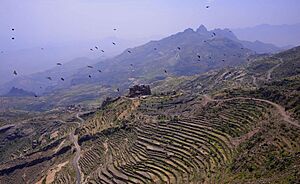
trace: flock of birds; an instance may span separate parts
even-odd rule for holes
[[[93,48],[90,48],[90,51],[94,51],[99,50],[104,53],[105,51],[98,46],[94,46]],[[200,61],[201,61],[201,57],[198,53],[197,55],[197,60]],[[18,73],[15,69],[13,72],[13,75],[17,76],[18,74]],[[45,78],[51,81],[53,80],[52,77],[49,76]],[[212,37],[216,37],[217,35],[214,31],[211,36]],[[58,66],[62,66],[63,64],[59,62],[55,64]],[[87,67],[91,69],[92,69],[95,67],[88,65]],[[165,69],[162,71],[166,74],[169,72]],[[182,50],[182,48],[178,46],[177,49],[178,51]],[[61,81],[65,81],[65,78],[61,77],[60,79]],[[127,50],[127,51],[130,55],[132,52],[133,51]],[[89,73],[88,78],[92,78],[92,75],[90,74]],[[113,45],[117,45],[117,43],[116,42],[112,42]],[[96,70],[100,73],[103,72],[99,69]],[[118,88],[115,90],[119,92],[121,90]],[[14,28],[10,29],[14,32],[15,30]],[[117,31],[116,27],[115,29],[114,27],[113,31]],[[10,38],[13,40],[15,40],[15,37]],[[207,9],[211,7],[210,6],[206,6]],[[154,50],[156,51],[157,49],[155,46]],[[131,67],[133,67],[133,64],[130,64]],[[44,48],[41,48],[41,50],[44,50]],[[209,57],[209,59],[212,59],[212,57]],[[225,60],[226,59],[221,60],[224,62]],[[208,41],[204,40],[205,43]],[[224,55],[225,56],[226,56],[225,52]],[[0,52],[3,53],[3,51]],[[37,97],[37,95],[34,96]],[[243,49],[245,48],[240,48]],[[41,86],[40,88],[42,88]]]

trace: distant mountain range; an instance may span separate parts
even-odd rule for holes
[[[232,31],[236,34],[239,39],[244,40],[254,41],[258,40],[263,42],[270,43],[274,44],[280,47],[285,47],[289,48],[295,46],[299,46],[300,44],[300,23],[296,24],[290,25],[274,25],[264,24],[252,27],[236,29],[232,29]]]
[[[57,67],[46,71],[16,79],[0,87],[0,92],[5,93],[14,86],[22,89],[39,93],[48,92],[55,89],[66,88],[76,85],[86,84],[109,85],[127,88],[131,84],[150,82],[163,79],[169,76],[176,75],[174,76],[191,75],[205,72],[214,69],[222,68],[228,66],[239,65],[245,63],[248,56],[257,53],[276,52],[281,49],[273,45],[263,43],[258,41],[254,42],[244,41],[239,40],[229,29],[217,29],[209,31],[202,24],[196,31],[189,29],[158,41],[152,41],[144,45],[126,50],[121,54],[113,58],[104,60],[99,59],[91,61],[84,59],[81,67],[68,67],[67,65],[63,67]],[[54,80],[50,81],[45,78],[50,75]],[[93,68],[86,67],[90,63],[94,63]],[[63,81],[59,80],[62,76],[65,80]],[[73,64],[78,61],[74,60]]]

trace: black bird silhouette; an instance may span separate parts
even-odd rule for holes
[[[63,65],[61,63],[57,63],[58,67],[59,66]]]
[[[100,70],[96,70],[100,73],[103,71]]]
[[[213,32],[213,35],[216,36],[216,34],[217,33]]]
[[[52,80],[52,78],[51,77],[47,77],[48,80]]]
[[[62,78],[60,79],[63,81],[66,79]]]
[[[16,29],[12,28],[12,32],[13,31]]]
[[[207,9],[211,7],[210,6],[206,6]]]
[[[116,31],[118,29],[115,28],[112,30]]]
[[[201,56],[199,55],[197,55],[200,60]]]
[[[154,48],[154,50],[157,50],[157,48]]]
[[[179,47],[176,48],[179,50],[181,50],[181,48]]]
[[[120,89],[119,88],[116,89],[119,93]]]
[[[89,75],[89,78],[91,78],[91,75]]]
[[[92,47],[90,50],[91,51],[93,51]]]
[[[13,73],[15,75],[17,75],[17,71],[15,69]]]
[[[93,66],[86,66],[89,68],[93,68]]]
[[[111,43],[114,45],[116,45],[116,43],[114,42]]]
[[[13,37],[10,39],[14,40],[16,38]]]
[[[104,53],[104,50],[102,50],[100,51]]]
[[[98,47],[96,46],[95,47],[98,51]]]
[[[133,67],[133,64],[131,64],[129,65]]]
[[[128,53],[132,53],[132,52],[128,50]]]
[[[39,96],[35,95],[33,96],[37,98]]]
[[[165,73],[167,73],[167,70],[164,70]]]

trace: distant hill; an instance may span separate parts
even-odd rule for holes
[[[27,97],[31,96],[31,97],[36,95],[35,93],[26,91],[25,90],[13,87],[5,96],[8,97]]]
[[[233,31],[237,36],[239,39],[251,41],[255,41],[257,40],[268,43],[271,43],[281,47],[292,46],[296,46],[300,45],[300,23],[296,24],[290,25],[272,25],[264,24],[253,27],[243,28],[237,29],[233,29]]]
[[[99,60],[96,61],[91,59],[85,58],[78,58],[64,64],[61,66],[57,66],[51,69],[41,72],[25,76],[21,76],[16,78],[10,82],[6,83],[0,87],[0,93],[4,94],[8,92],[8,90],[15,86],[29,91],[35,91],[36,93],[40,93],[44,92],[47,88],[50,88],[57,85],[61,82],[61,78],[66,78],[76,73],[81,68],[95,63]],[[50,75],[52,79],[51,81],[46,78]]]

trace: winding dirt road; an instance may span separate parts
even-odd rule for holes
[[[76,172],[76,184],[80,184],[81,182],[81,170],[79,165],[79,161],[81,153],[81,149],[78,143],[78,137],[79,136],[75,135],[75,130],[71,132],[69,136],[71,141],[71,143],[72,141],[75,147],[76,151],[76,152],[75,156],[72,162],[74,168]],[[79,112],[78,114],[77,112],[76,117],[80,122],[78,125],[79,126],[84,122],[84,118],[83,120],[79,115]]]

